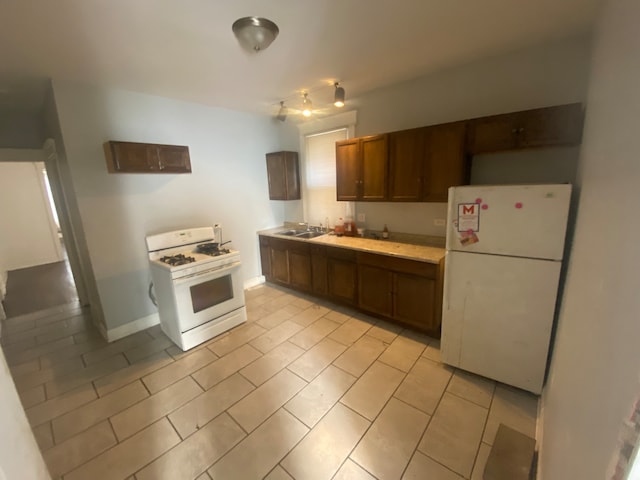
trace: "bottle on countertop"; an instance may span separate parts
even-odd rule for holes
[[[352,217],[348,216],[345,218],[344,225],[344,235],[347,236],[356,236],[357,228],[356,230],[356,225]]]
[[[344,233],[344,222],[342,217],[340,217],[334,227],[334,231],[337,236],[341,237]]]
[[[388,228],[386,224],[384,224],[384,227],[382,233],[382,238],[384,239],[388,239],[389,237],[389,232]]]

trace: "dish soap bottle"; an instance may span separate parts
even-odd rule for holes
[[[382,233],[382,238],[384,239],[388,239],[389,237],[389,232],[388,228],[386,224],[384,224],[384,227]]]

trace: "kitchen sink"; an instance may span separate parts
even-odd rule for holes
[[[310,239],[315,238],[324,234],[323,232],[305,231],[305,232],[295,235],[297,238],[301,238]]]
[[[324,234],[323,232],[319,232],[303,230],[287,229],[289,230],[284,230],[276,233],[279,235],[289,236],[306,239],[310,239],[315,238]]]
[[[298,235],[302,233],[306,233],[307,232],[303,230],[299,230],[289,229],[290,230],[286,230],[282,231],[276,233],[279,235],[291,236],[295,236]]]

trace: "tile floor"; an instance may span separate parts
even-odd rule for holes
[[[110,344],[101,339],[81,310],[68,306],[6,320],[1,342],[30,424],[54,479],[74,480],[221,479],[423,479],[436,480],[479,479],[500,422],[534,437],[537,397],[440,364],[438,341],[367,316],[266,284],[246,292],[249,322],[188,352],[182,352],[168,340],[157,326]]]

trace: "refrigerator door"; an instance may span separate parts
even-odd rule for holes
[[[454,187],[449,189],[447,237],[447,250],[558,260],[562,260],[571,193],[571,185],[506,185],[502,186],[476,186]]]
[[[561,262],[458,252],[448,252],[446,259],[441,345],[441,356],[444,363],[520,388],[539,394],[543,383],[555,306]]]

